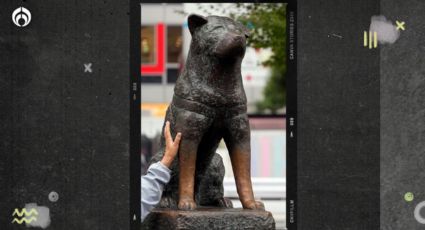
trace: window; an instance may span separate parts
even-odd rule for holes
[[[141,29],[141,60],[142,64],[150,64],[155,63],[155,52],[156,54],[155,45],[155,30],[154,26],[142,26]]]
[[[179,63],[181,58],[182,52],[183,41],[182,32],[182,27],[180,26],[167,26],[167,62],[170,63]]]

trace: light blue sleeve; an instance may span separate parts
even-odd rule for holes
[[[141,219],[142,223],[145,218],[150,212],[159,202],[161,198],[164,186],[169,182],[170,178],[171,170],[164,165],[160,162],[158,162],[151,165],[148,169],[147,174],[141,177]]]

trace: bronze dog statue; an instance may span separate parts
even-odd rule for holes
[[[239,197],[244,209],[264,209],[263,203],[254,200],[250,171],[250,130],[247,112],[247,101],[242,82],[241,71],[241,63],[245,53],[248,30],[240,23],[226,17],[190,15],[187,20],[192,39],[188,56],[184,70],[176,82],[173,100],[167,110],[165,119],[171,122],[171,132],[174,137],[177,132],[183,133],[178,156],[171,166],[173,172],[171,181],[165,189],[159,206],[189,210],[195,209],[197,205],[231,207],[232,203],[223,198],[223,187],[222,183],[224,174],[223,164],[220,156],[215,152],[222,137],[229,151]],[[150,162],[156,162],[162,158],[163,151],[159,151]],[[164,147],[164,133],[160,144]]]

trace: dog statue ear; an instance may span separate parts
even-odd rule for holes
[[[190,14],[188,18],[188,25],[190,33],[193,34],[196,29],[205,24],[208,22],[207,18],[200,15],[194,14]]]

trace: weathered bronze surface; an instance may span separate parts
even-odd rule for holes
[[[188,24],[192,37],[190,48],[185,67],[175,86],[173,100],[167,110],[165,120],[170,121],[171,132],[174,138],[177,132],[182,132],[182,137],[178,157],[171,166],[173,172],[171,181],[166,187],[159,207],[177,208],[184,210],[192,210],[200,205],[224,207],[232,207],[231,201],[223,198],[223,184],[224,169],[221,157],[215,152],[221,139],[223,138],[229,151],[235,178],[238,194],[244,209],[263,209],[261,202],[256,202],[253,195],[250,172],[250,129],[247,114],[247,101],[242,82],[241,71],[241,62],[244,56],[248,31],[243,25],[227,17],[190,15],[188,19]],[[152,163],[162,159],[163,151],[159,151],[154,157]],[[160,144],[164,147],[164,133]]]

